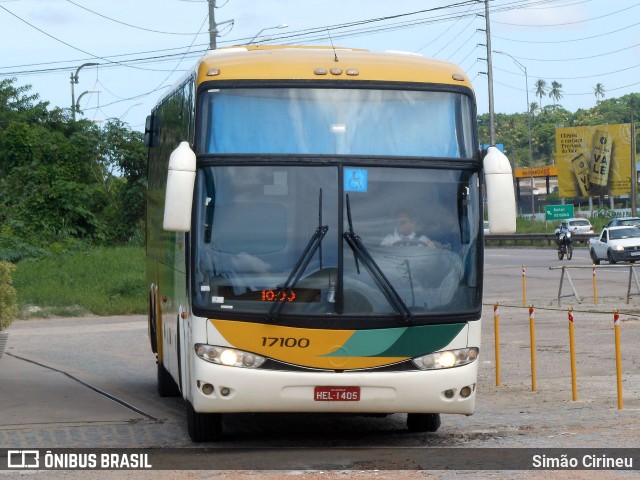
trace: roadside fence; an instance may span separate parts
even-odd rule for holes
[[[584,322],[576,322],[574,315],[584,315],[588,314],[592,317],[590,325],[593,325],[593,314],[597,315],[596,323],[600,330],[602,324],[599,320],[610,315],[613,317],[613,333],[611,340],[615,354],[615,364],[617,407],[620,411],[624,407],[623,394],[623,376],[621,343],[622,337],[620,322],[620,311],[616,308],[612,312],[594,311],[575,311],[572,306],[567,308],[566,313],[568,320],[568,332],[567,336],[571,382],[572,401],[578,401],[578,358],[592,358],[595,354],[596,347],[600,350],[605,350],[602,358],[598,357],[597,362],[598,369],[602,368],[602,360],[607,360],[609,348],[603,348],[602,343],[608,340],[600,337],[599,332],[586,332],[587,327]],[[551,348],[549,342],[555,343],[562,340],[558,336],[557,327],[558,323],[554,321],[544,323],[546,341],[547,345],[543,348],[539,347],[536,342],[535,305],[528,305],[529,332],[528,345],[530,353],[530,368],[531,390],[535,393],[538,389],[537,366],[537,353],[544,355],[551,351],[555,356],[560,355],[566,350],[557,345]],[[497,301],[493,306],[495,377],[496,387],[502,386],[501,374],[504,370],[503,357],[500,350],[507,343],[500,336],[501,305]],[[579,354],[575,342],[576,329],[582,329],[581,334],[591,333],[595,339],[595,344],[589,345]],[[563,310],[547,308],[542,310],[550,317],[561,319]],[[587,366],[590,376],[595,376],[599,379],[606,374],[606,370],[596,372],[592,372],[593,367]],[[551,371],[547,360],[546,374],[553,373],[556,377],[558,367],[553,359]],[[519,311],[525,312],[521,307],[507,306],[515,311],[513,317],[520,316]],[[522,331],[518,338],[523,339],[525,336]],[[597,386],[601,385],[601,381],[597,379]],[[511,321],[511,328],[516,328]],[[626,376],[631,376],[629,371]],[[553,332],[548,331],[553,328]]]
[[[615,265],[568,265],[545,267],[537,267],[540,268],[547,268],[553,271],[560,270],[559,283],[557,297],[557,306],[561,307],[563,298],[572,298],[580,304],[588,298],[578,292],[578,287],[574,281],[571,274],[572,271],[580,271],[591,270],[591,285],[593,297],[593,305],[598,305],[598,294],[597,271],[608,271],[616,274],[629,272],[622,281],[618,275],[616,278],[616,287],[611,281],[605,282],[610,291],[612,287],[618,289],[613,292],[609,291],[609,296],[613,295],[616,299],[620,298],[623,294],[626,296],[626,304],[630,304],[631,297],[635,295],[640,295],[640,282],[635,269],[639,266],[635,264]],[[527,300],[528,296],[527,285],[527,265],[520,265],[521,277],[521,304],[524,308],[528,305]],[[619,286],[623,284],[626,288],[624,293]],[[567,284],[571,291],[566,293]],[[601,300],[605,299],[601,294]],[[517,268],[514,265],[510,268]],[[583,283],[583,293],[585,287]]]

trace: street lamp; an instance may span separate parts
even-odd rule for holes
[[[531,132],[531,116],[528,92],[528,81],[527,68],[513,56],[503,51],[494,50],[494,53],[505,55],[512,59],[525,75],[525,85],[527,108],[527,116],[528,138],[531,181],[531,213],[534,214],[534,196],[533,192],[534,188],[533,171],[532,145]]]
[[[75,98],[74,85],[79,83],[78,76],[79,71],[84,67],[93,66],[98,66],[99,63],[85,63],[78,67],[75,74],[71,73],[71,90],[72,100],[71,105],[72,117],[75,122],[76,119],[76,102]]]
[[[80,94],[75,105],[74,116],[74,121],[75,119],[75,112],[79,112],[80,110],[80,102],[82,97],[87,94],[92,93],[99,93],[102,91],[100,90],[87,90]]]
[[[285,23],[276,26],[268,27],[264,28],[257,33],[249,42],[249,44],[253,43],[256,38],[262,33],[267,30],[276,29],[281,29],[286,28],[289,26]]]

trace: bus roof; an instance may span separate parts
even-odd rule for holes
[[[458,66],[449,62],[427,58],[417,54],[396,52],[376,53],[365,50],[325,47],[274,46],[251,45],[240,47],[232,47],[214,50],[207,53],[201,60],[198,67],[198,84],[206,81],[241,80],[327,80],[414,82],[462,86],[472,89],[471,84],[467,76]]]

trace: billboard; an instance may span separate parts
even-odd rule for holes
[[[567,198],[584,197],[605,194],[615,196],[629,194],[631,185],[631,131],[630,124],[617,124],[593,126],[556,128],[556,161],[558,169],[558,184],[560,197]]]

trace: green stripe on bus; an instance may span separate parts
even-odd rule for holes
[[[432,325],[398,328],[356,331],[345,343],[342,347],[324,356],[361,357],[401,357],[408,358],[426,354],[443,349],[462,331],[466,324],[444,324],[442,325]]]

